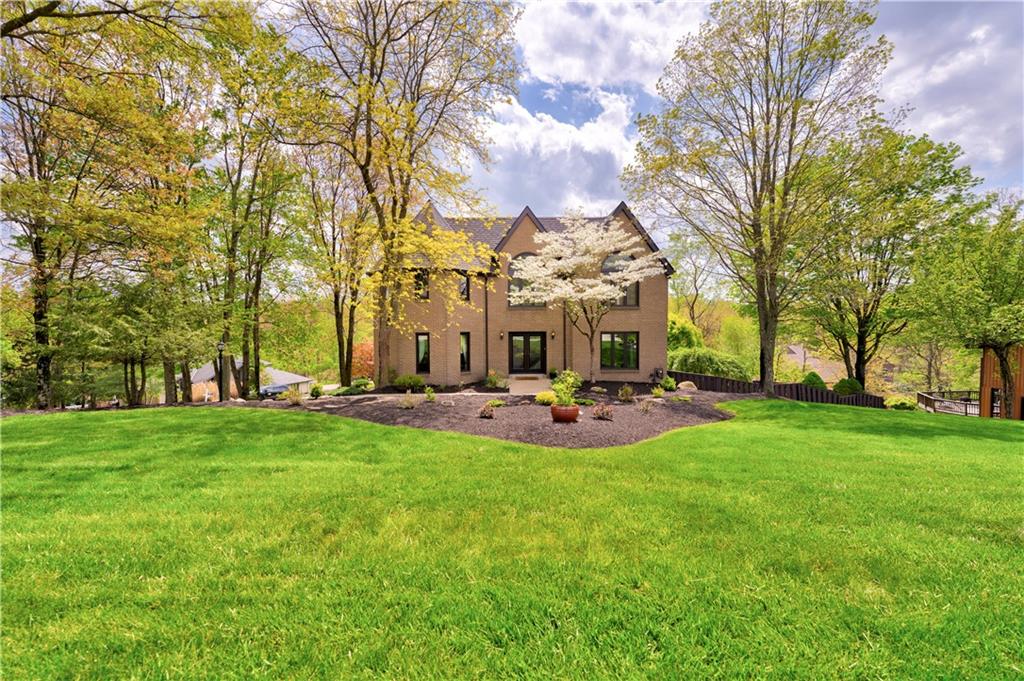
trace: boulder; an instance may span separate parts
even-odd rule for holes
[[[693,392],[699,391],[697,387],[693,382],[689,381],[682,381],[677,387],[677,389],[682,390],[695,391]]]

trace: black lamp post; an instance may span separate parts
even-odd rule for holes
[[[225,348],[225,343],[221,341],[217,343],[218,355],[219,377],[220,378],[218,388],[218,401],[224,401],[224,386],[225,384],[223,352]]]

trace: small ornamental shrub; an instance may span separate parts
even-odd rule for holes
[[[505,406],[506,403],[500,399],[492,399],[485,404],[493,408],[499,408]]]
[[[373,390],[375,386],[373,380],[367,377],[358,377],[351,380],[350,388],[360,388],[366,390]]]
[[[426,402],[436,402],[436,396],[435,392],[433,388],[429,386],[427,386],[424,391],[425,399]]]
[[[558,369],[556,368],[553,368],[549,369],[548,374],[549,379],[554,380],[556,379],[559,373]]]
[[[556,396],[554,391],[542,391],[537,394],[534,400],[536,404],[548,406],[554,404],[556,400]]]
[[[492,389],[505,388],[508,386],[507,380],[494,369],[489,370],[485,379],[485,386]]]
[[[893,396],[885,399],[885,404],[886,408],[894,410],[911,411],[916,411],[918,406],[915,400],[911,398],[903,396]]]
[[[607,389],[601,386],[595,386],[590,387],[589,391],[595,394],[604,395],[608,393]]]
[[[582,387],[583,381],[580,374],[570,369],[568,369],[561,372],[553,382],[552,386],[554,390],[556,385],[565,385],[574,394]]]
[[[575,403],[581,406],[592,406],[596,404],[595,400],[588,398],[575,398]]]
[[[494,419],[494,407],[489,404],[491,403],[487,403],[482,405],[478,412],[478,417],[485,419]]]
[[[617,395],[619,400],[623,402],[630,402],[634,401],[634,390],[630,384],[625,384],[619,388]]]
[[[833,391],[842,396],[845,396],[864,393],[863,387],[860,382],[853,378],[845,378],[836,382],[833,387]]]
[[[674,396],[667,398],[671,401],[675,403],[680,403],[684,402],[687,403],[692,402],[692,397],[688,396],[680,396],[676,395],[678,396]]]
[[[651,395],[656,398],[663,398],[665,390],[660,386],[654,386],[651,391]]]
[[[415,408],[416,404],[416,400],[412,393],[411,389],[406,391],[406,393],[401,399],[398,404],[398,407],[402,409],[411,409]]]
[[[822,389],[827,389],[827,385],[818,373],[814,371],[809,371],[803,378],[801,382],[805,385]]]
[[[653,401],[649,400],[643,400],[638,403],[638,407],[639,411],[643,414],[649,414],[654,405]]]
[[[592,415],[593,419],[611,421],[613,420],[613,409],[611,405],[607,404],[599,404],[594,407]]]
[[[316,399],[323,395],[323,389],[322,385],[318,383],[314,383],[311,389],[310,394],[311,398]]]
[[[677,386],[675,379],[670,376],[664,376],[659,385],[666,392],[671,392],[676,390]]]
[[[407,392],[412,391],[418,391],[424,387],[424,381],[423,377],[416,375],[400,375],[394,379],[393,384],[396,388],[404,390]]]
[[[555,404],[559,406],[573,406],[576,402],[574,392],[569,382],[556,381],[553,385],[553,391],[555,395]]]
[[[669,369],[676,371],[715,376],[745,381],[750,381],[750,374],[737,359],[731,355],[706,347],[688,348],[671,351],[668,359]]]
[[[286,401],[293,406],[302,404],[303,398],[302,394],[296,388],[290,388],[281,393],[280,398]]]

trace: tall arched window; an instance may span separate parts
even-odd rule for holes
[[[520,290],[525,287],[526,281],[521,278],[516,276],[516,263],[524,258],[533,256],[533,253],[525,252],[517,255],[512,258],[509,264],[509,273],[508,290],[509,294]],[[543,307],[543,303],[513,303],[510,299],[509,305],[513,307]]]
[[[607,274],[618,271],[624,267],[629,261],[633,260],[633,256],[621,254],[612,254],[605,259],[602,265],[602,272]],[[626,288],[624,295],[614,302],[615,306],[635,307],[639,306],[639,282],[635,282]]]

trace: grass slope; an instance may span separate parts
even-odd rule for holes
[[[638,445],[605,450],[558,451],[459,435],[418,431],[288,411],[198,408],[8,418],[3,420],[3,661],[7,677],[204,678],[529,676],[591,678],[718,676],[948,678],[1020,677],[1024,602],[1024,428],[1020,424],[795,403],[750,401],[730,404],[738,419],[679,431]]]

